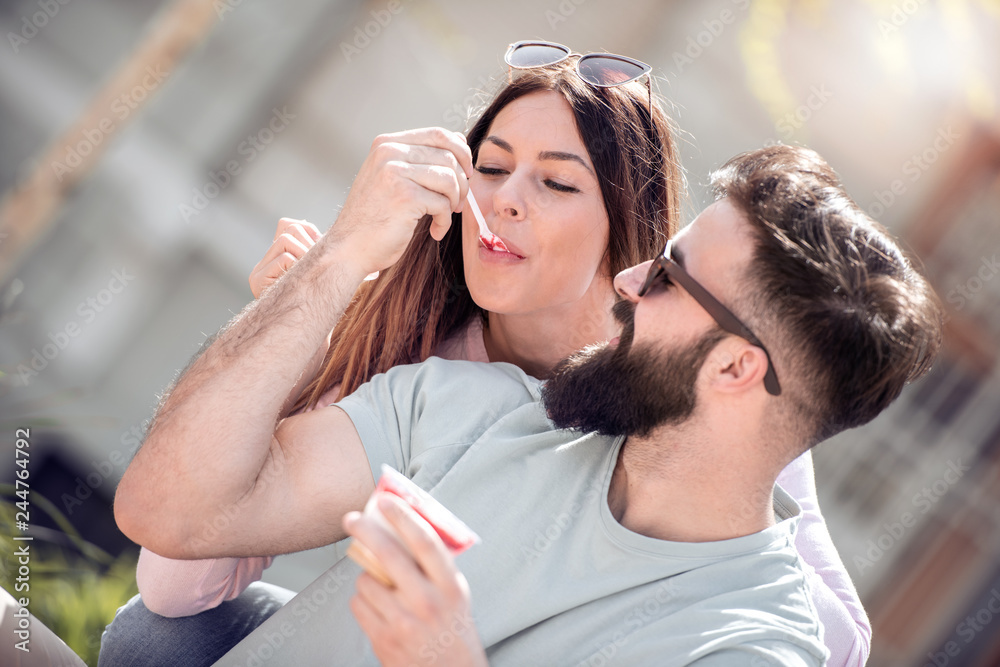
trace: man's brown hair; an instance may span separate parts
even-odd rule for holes
[[[717,198],[726,198],[748,218],[755,244],[743,294],[750,326],[769,347],[783,389],[803,424],[810,446],[843,430],[868,423],[899,396],[905,384],[923,375],[930,368],[942,341],[942,311],[935,293],[885,228],[869,217],[846,193],[837,175],[817,153],[807,149],[778,145],[736,156],[711,176]]]

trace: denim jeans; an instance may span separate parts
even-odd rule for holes
[[[254,582],[240,596],[194,616],[174,618],[163,617],[148,610],[138,594],[118,610],[114,619],[103,634],[98,667],[152,666],[190,667],[211,665],[273,614],[295,595],[292,591],[265,582]]]

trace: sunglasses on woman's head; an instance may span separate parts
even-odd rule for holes
[[[505,62],[513,69],[529,69],[554,65],[572,57],[578,57],[576,72],[581,79],[595,87],[613,87],[623,85],[650,73],[651,67],[647,64],[631,58],[614,54],[602,53],[581,54],[572,52],[568,47],[557,43],[541,41],[519,41],[509,46],[505,56]],[[647,108],[651,110],[651,83],[647,75],[646,83],[649,100]]]
[[[770,394],[777,396],[781,394],[781,389],[768,351],[756,336],[727,308],[713,296],[684,269],[672,256],[672,240],[668,240],[662,254],[654,260],[637,296],[643,297],[658,278],[669,285],[672,280],[684,288],[693,299],[702,306],[724,331],[742,338],[763,350],[768,361],[768,367],[764,379],[765,388]]]

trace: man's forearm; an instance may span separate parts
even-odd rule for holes
[[[251,490],[270,453],[271,441],[282,406],[345,309],[365,273],[352,265],[333,229],[326,238],[258,300],[254,302],[224,328],[204,353],[185,371],[162,402],[143,445],[123,478],[118,494],[143,507],[183,522],[205,509],[236,501]]]

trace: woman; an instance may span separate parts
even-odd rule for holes
[[[375,280],[366,283],[332,334],[329,350],[317,350],[312,375],[290,394],[285,413],[323,406],[351,392],[377,372],[431,356],[514,363],[536,377],[545,377],[557,361],[579,348],[613,337],[618,332],[609,312],[615,300],[611,279],[620,270],[655,255],[677,225],[682,180],[668,120],[644,87],[634,83],[601,89],[581,79],[572,61],[524,72],[498,94],[467,136],[476,169],[468,184],[483,207],[487,222],[512,251],[504,254],[481,246],[472,214],[454,214],[452,229],[438,245],[428,233],[434,222],[425,220],[398,261]],[[270,558],[170,561],[144,550],[138,576],[146,606],[169,615],[193,614],[235,597],[270,564]],[[319,238],[319,231],[307,224],[282,220],[274,243],[250,279],[256,296]],[[429,148],[434,131],[413,131],[378,140],[366,164],[379,163],[378,152],[390,152],[397,163],[400,156],[445,167],[451,160]],[[828,610],[827,628],[838,625],[858,634],[846,608],[825,584],[819,588],[818,608]],[[385,188],[386,170],[363,168],[351,195]],[[211,611],[200,623],[215,624],[218,617],[274,611],[272,602]],[[841,565],[846,604],[860,608]],[[797,472],[807,488],[811,465],[807,459]],[[261,594],[258,584],[234,602],[240,604]],[[264,617],[239,624],[247,632]],[[859,655],[866,657],[867,647],[863,631]],[[818,527],[831,547],[820,516]],[[198,632],[192,622],[182,632]],[[397,148],[385,151],[386,141]]]

